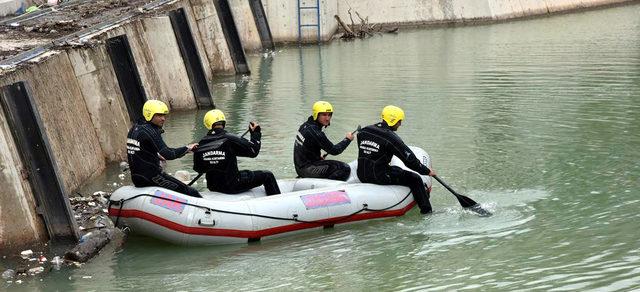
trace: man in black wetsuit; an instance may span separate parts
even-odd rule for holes
[[[317,101],[312,108],[312,114],[305,123],[300,126],[295,140],[294,149],[294,163],[297,174],[301,177],[316,178],[325,178],[337,180],[347,180],[350,174],[350,169],[349,165],[341,161],[329,160],[325,160],[321,153],[321,149],[332,155],[339,155],[344,151],[353,139],[353,134],[349,132],[342,141],[334,145],[326,136],[322,130],[323,127],[328,127],[333,113],[333,108],[330,103],[323,101]]]
[[[255,158],[259,153],[261,146],[261,133],[260,126],[256,123],[252,122],[249,127],[250,135],[250,141],[229,133],[225,129],[226,119],[222,111],[216,109],[205,113],[204,124],[209,131],[207,135],[199,142],[199,147],[194,156],[194,170],[200,173],[206,173],[207,188],[212,191],[233,194],[241,193],[258,186],[263,185],[268,196],[280,194],[279,187],[273,174],[269,171],[260,171],[238,170],[237,157],[248,157]]]
[[[167,105],[163,102],[158,100],[148,100],[143,106],[143,118],[136,122],[128,133],[127,140],[127,146],[128,160],[131,172],[132,183],[137,187],[157,186],[172,190],[195,197],[201,197],[198,191],[188,186],[177,179],[163,172],[160,164],[161,160],[171,160],[183,157],[186,153],[191,152],[196,148],[198,144],[191,144],[178,148],[171,148],[166,145],[161,136],[163,132],[162,128],[166,120],[166,116],[169,112]]]
[[[420,175],[389,164],[395,154],[407,167],[423,175],[435,176],[434,172],[420,162],[410,149],[395,132],[401,124],[405,116],[403,110],[395,106],[386,106],[381,113],[382,121],[364,128],[358,133],[358,142],[359,148],[357,174],[361,182],[388,185],[403,185],[409,187],[422,214],[433,212],[429,199],[429,193]]]

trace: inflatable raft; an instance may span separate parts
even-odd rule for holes
[[[353,173],[347,182],[324,179],[301,178],[297,179],[277,180],[282,194],[265,197],[264,187],[255,188],[244,193],[232,195],[207,191],[201,192],[204,198],[196,198],[159,187],[150,187],[138,188],[131,186],[125,186],[118,189],[111,196],[109,206],[109,215],[117,226],[127,226],[132,233],[145,235],[180,245],[207,245],[243,243],[290,234],[301,231],[325,228],[343,224],[380,218],[402,216],[416,204],[408,187],[368,184],[359,182],[355,174],[356,162],[350,164]],[[430,167],[429,155],[420,148],[411,147],[413,151],[420,160]],[[426,188],[432,187],[430,177],[424,177]],[[392,164],[405,167],[398,159],[394,158]]]

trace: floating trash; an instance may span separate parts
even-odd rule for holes
[[[33,255],[33,251],[29,249],[30,250],[25,250],[20,253],[21,257],[26,258],[24,259],[31,257],[29,256]]]
[[[119,165],[121,172],[125,172],[125,171],[129,170],[129,164],[127,162],[121,161]]]
[[[35,275],[43,272],[44,271],[44,267],[34,267],[36,268],[32,268],[27,271],[28,274],[31,275]]]
[[[2,273],[2,278],[6,280],[11,279],[15,277],[16,273],[14,270],[10,269],[8,269]]]
[[[64,264],[64,260],[59,256],[55,256],[51,261],[51,262],[54,266],[58,266],[62,265],[63,262]]]

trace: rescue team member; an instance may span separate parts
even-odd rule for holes
[[[409,187],[422,214],[433,212],[429,199],[429,193],[419,175],[413,172],[405,170],[397,166],[390,166],[389,163],[395,154],[407,167],[423,175],[435,176],[434,172],[420,162],[410,149],[395,132],[401,124],[405,117],[403,110],[398,107],[389,105],[383,109],[381,114],[382,122],[363,128],[358,134],[358,146],[359,144],[357,174],[361,182],[388,185],[403,185]]]
[[[177,179],[163,172],[159,162],[162,160],[173,160],[181,157],[197,148],[198,144],[191,144],[178,148],[171,148],[166,145],[161,136],[164,131],[162,128],[166,120],[166,116],[169,112],[167,105],[163,102],[158,100],[147,100],[143,106],[143,118],[136,122],[128,133],[127,140],[127,147],[128,161],[130,166],[132,182],[137,187],[158,186],[195,197],[201,197],[198,191],[188,186]]]
[[[250,135],[250,141],[229,133],[225,129],[226,119],[222,111],[215,109],[206,113],[203,121],[205,126],[209,131],[205,137],[199,142],[199,147],[194,156],[194,170],[200,173],[206,173],[207,186],[208,190],[232,194],[241,193],[263,184],[267,195],[281,194],[273,173],[267,171],[260,171],[238,170],[237,157],[248,157],[255,158],[259,153],[261,146],[261,129],[257,123],[251,122],[249,127]]]
[[[299,177],[308,178],[325,178],[346,181],[350,174],[350,166],[342,161],[326,160],[321,156],[321,149],[332,155],[339,155],[345,150],[353,139],[353,134],[349,132],[343,140],[335,145],[327,138],[322,129],[328,127],[333,113],[333,108],[330,103],[323,101],[317,101],[312,108],[312,115],[300,126],[295,140],[294,149],[294,163],[296,171]]]

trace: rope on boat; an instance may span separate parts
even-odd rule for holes
[[[257,214],[222,210],[175,200],[170,198],[156,196],[151,194],[139,194],[127,199],[122,199],[118,201],[109,200],[109,210],[112,204],[119,204],[119,210],[116,219],[115,226],[117,227],[124,203],[139,197],[150,197],[169,201],[185,205],[203,209],[207,211],[236,215],[247,216],[278,220],[291,221],[302,223],[325,225],[330,225],[339,223],[351,217],[364,211],[376,212],[380,212],[388,210],[397,206],[407,199],[412,194],[410,190],[405,197],[397,203],[388,207],[380,209],[372,209],[368,208],[368,204],[365,203],[361,209],[348,215],[341,217],[338,219],[328,221],[326,220],[316,220],[310,221],[298,219],[298,214],[293,214],[291,218],[272,216]]]

